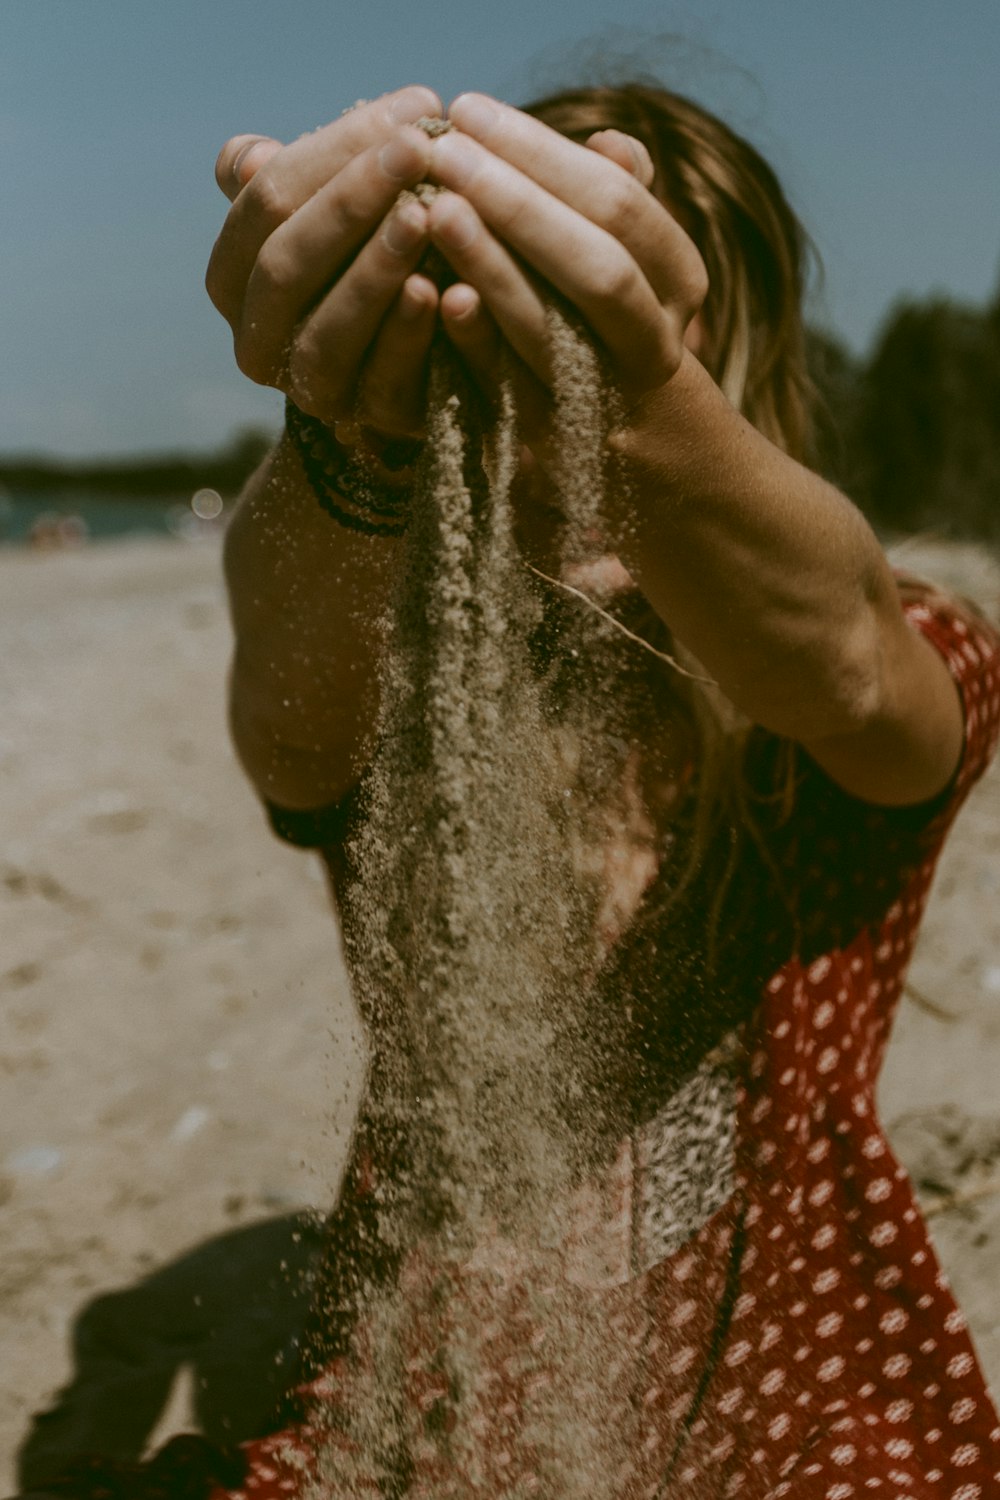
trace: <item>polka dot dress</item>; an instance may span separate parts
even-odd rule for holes
[[[940,847],[952,819],[995,748],[1000,728],[1000,642],[978,619],[933,594],[907,604],[909,619],[940,650],[961,690],[967,741],[959,772],[921,830],[921,859],[893,883],[882,868],[873,888],[885,886],[878,915],[851,932],[833,920],[834,942],[813,941],[767,981],[761,1003],[741,1041],[742,1062],[725,1137],[732,1164],[724,1203],[701,1202],[699,1226],[679,1226],[669,1209],[663,1149],[649,1131],[624,1144],[606,1186],[604,1212],[585,1221],[588,1234],[604,1236],[598,1278],[568,1271],[584,1295],[603,1299],[622,1361],[627,1399],[614,1419],[623,1425],[629,1461],[620,1486],[624,1500],[988,1500],[1000,1495],[1000,1427],[966,1327],[933,1251],[907,1175],[892,1153],[874,1108],[877,1077]],[[506,1390],[513,1354],[531,1344],[532,1328],[514,1310],[502,1334],[503,1316],[483,1316],[482,1358],[496,1370],[496,1410],[508,1410],[502,1463],[482,1488],[420,1461],[419,1423],[411,1496],[497,1496],[508,1492],[517,1464],[517,1390]],[[248,1445],[249,1478],[228,1500],[267,1500],[307,1492],[314,1435],[304,1428]],[[431,1411],[438,1396],[428,1383],[434,1351],[412,1360],[414,1413]],[[350,1402],[351,1372],[345,1364],[327,1372],[327,1401]],[[828,852],[821,871],[803,868],[802,883],[826,881],[838,862]]]

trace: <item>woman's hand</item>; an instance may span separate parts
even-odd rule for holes
[[[544,285],[548,283],[575,307],[599,342],[627,401],[667,383],[681,364],[687,330],[708,289],[703,261],[689,236],[649,191],[653,171],[644,147],[617,132],[601,132],[582,147],[521,112],[477,94],[459,96],[448,115],[458,128],[432,141],[431,178],[448,189],[429,208],[429,234],[464,283],[443,293],[441,311],[446,330],[485,382],[495,377],[501,336],[517,355],[522,385],[536,399],[550,388],[551,371]]]
[[[416,268],[429,243],[428,211],[418,200],[396,205],[399,193],[427,176],[432,143],[414,121],[441,114],[441,101],[428,88],[410,87],[351,110],[331,124],[288,145],[260,136],[236,136],[223,147],[216,165],[217,182],[233,203],[211,257],[206,279],[209,296],[233,329],[237,363],[252,380],[285,391],[303,411],[327,421],[356,418],[389,434],[414,434],[423,418],[423,376],[438,309],[438,288]]]

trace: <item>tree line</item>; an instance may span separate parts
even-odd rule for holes
[[[213,488],[227,499],[237,494],[274,442],[274,435],[252,427],[240,431],[215,453],[200,455],[182,453],[80,461],[47,459],[43,457],[0,459],[0,485],[20,494],[99,494],[102,498],[136,500],[188,497],[199,488]]]
[[[834,336],[814,330],[809,335],[809,367],[821,398],[818,438],[818,467],[861,506],[876,527],[887,534],[931,531],[944,536],[1000,543],[1000,292],[991,304],[978,310],[942,297],[898,302],[884,322],[867,359],[855,359]]]

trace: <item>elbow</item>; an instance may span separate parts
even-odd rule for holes
[[[780,671],[764,674],[759,692],[736,703],[755,722],[771,732],[806,744],[855,736],[880,719],[886,708],[886,667],[883,641],[873,609],[865,608],[851,624],[833,637],[805,645],[786,659]]]
[[[257,793],[264,800],[287,806],[288,754],[271,716],[260,712],[259,705],[255,705],[241,680],[238,664],[234,663],[230,675],[228,702],[228,725],[230,738],[237,760]]]
[[[301,716],[292,700],[275,693],[273,683],[260,684],[241,672],[238,652],[230,676],[228,713],[230,736],[238,760],[261,799],[290,810],[312,810],[340,799],[357,783],[371,755],[375,727],[369,713],[327,713],[321,717]]]

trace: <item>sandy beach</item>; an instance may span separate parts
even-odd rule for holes
[[[16,1489],[16,1456],[37,1413],[70,1377],[72,1331],[94,1298],[132,1286],[217,1236],[272,1223],[292,1235],[292,1215],[331,1202],[359,1082],[362,1049],[318,862],[275,841],[228,745],[223,697],[229,642],[217,542],[112,542],[58,555],[0,550],[0,665],[5,711],[0,730],[0,990],[0,1077],[4,1098],[0,1142],[0,1495]],[[931,1217],[933,1234],[995,1389],[1000,1389],[1000,775],[996,765],[962,814],[940,869],[883,1081],[882,1111]],[[907,565],[971,594],[1000,617],[1000,567],[974,548],[924,544],[905,554]],[[192,1426],[192,1374],[181,1356],[151,1409],[150,1441]]]

